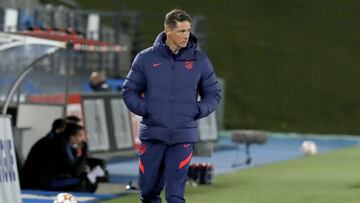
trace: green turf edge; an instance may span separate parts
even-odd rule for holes
[[[215,182],[209,186],[187,187],[186,194],[187,203],[226,203],[235,202],[258,203],[266,203],[313,202],[322,203],[341,202],[354,203],[359,202],[360,196],[360,175],[359,171],[360,165],[359,159],[360,155],[360,147],[352,147],[314,156],[304,157],[292,160],[275,163],[259,167],[252,168],[233,173],[217,176]],[[140,202],[137,194],[131,194],[124,197],[103,202],[103,203]]]

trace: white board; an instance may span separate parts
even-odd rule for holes
[[[15,32],[17,31],[18,17],[18,10],[9,8],[8,8],[6,9],[5,10],[4,31],[7,32]]]
[[[10,117],[6,116],[0,116],[0,203],[21,203],[20,189],[19,182],[19,178],[17,168],[16,158],[13,140]]]
[[[216,114],[215,112],[211,113],[211,114],[204,118],[200,119],[199,124],[200,137],[200,141],[214,141],[218,140],[218,128]]]
[[[83,101],[85,124],[87,133],[88,143],[89,149],[90,151],[109,150],[110,146],[108,132],[106,116],[105,111],[105,105],[103,99],[87,99]]]
[[[114,134],[116,142],[116,145],[117,149],[124,149],[133,147],[132,134],[130,121],[129,112],[123,101],[119,98],[120,99],[111,99],[112,119],[113,124],[114,128]]]

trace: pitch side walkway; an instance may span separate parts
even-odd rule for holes
[[[245,169],[251,167],[255,167],[280,161],[288,160],[304,156],[300,149],[302,142],[306,140],[313,140],[317,145],[318,153],[323,153],[341,148],[355,146],[360,146],[360,137],[342,135],[344,136],[335,135],[324,136],[308,135],[277,133],[271,133],[267,134],[267,142],[262,145],[251,145],[250,150],[251,152],[252,162],[251,166],[243,165],[236,167],[231,167],[235,161],[241,162],[245,162],[245,145],[238,145],[232,142],[228,132],[222,134],[215,151],[211,157],[194,157],[191,163],[212,163],[215,167],[214,173],[217,175]],[[138,161],[136,156],[128,158],[116,158],[109,161],[107,167],[110,174],[110,182],[115,183],[127,184],[130,180],[136,184],[138,172]],[[26,191],[22,191],[23,203],[52,203],[57,193],[53,192],[39,191]],[[120,193],[103,195],[80,193],[73,193],[77,198],[79,203],[97,202],[100,200],[111,199],[126,194],[119,191]]]
[[[269,133],[267,136],[267,143],[262,145],[251,145],[250,150],[251,151],[252,163],[250,166],[244,165],[237,167],[231,167],[235,161],[244,162],[246,157],[245,154],[245,145],[238,145],[232,142],[230,138],[226,135],[221,138],[212,157],[195,157],[192,159],[192,163],[201,163],[208,162],[214,164],[215,168],[215,175],[236,171],[250,167],[254,167],[275,162],[293,159],[299,157],[304,156],[300,149],[302,142],[306,140],[313,140],[317,145],[318,153],[323,153],[340,148],[358,145],[360,146],[360,137],[343,135],[345,136],[334,135],[324,136],[308,135],[277,133]],[[136,181],[138,172],[138,162],[136,158],[133,159],[115,162],[110,162],[108,165],[108,169],[111,175],[111,181],[126,183],[129,181]]]

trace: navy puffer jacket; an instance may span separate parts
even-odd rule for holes
[[[218,82],[212,65],[206,55],[199,51],[196,47],[197,38],[191,34],[186,48],[180,49],[178,54],[172,54],[169,48],[165,44],[166,36],[163,32],[158,35],[153,46],[142,51],[135,57],[130,71],[123,86],[123,99],[130,111],[143,117],[140,128],[140,140],[157,140],[167,144],[185,143],[198,141],[199,137],[198,126],[198,119],[205,117],[214,111],[220,100],[220,86]],[[198,95],[200,95],[200,99],[198,102]]]

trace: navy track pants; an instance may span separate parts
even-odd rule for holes
[[[187,178],[187,173],[192,156],[193,150],[193,143],[185,143],[170,145],[145,141],[142,141],[139,158],[139,178],[140,198],[143,203],[161,203],[160,193],[165,186],[165,195],[168,203],[185,203],[184,194],[185,186]]]

